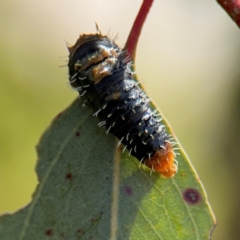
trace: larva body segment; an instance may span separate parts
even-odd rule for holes
[[[138,82],[134,79],[134,75],[131,69],[131,64],[128,54],[117,46],[114,42],[107,37],[97,33],[98,34],[81,35],[74,46],[69,48],[70,55],[69,58],[69,78],[71,86],[79,92],[85,103],[93,109],[94,113],[93,115],[98,117],[100,121],[99,126],[106,127],[106,131],[115,135],[125,147],[124,150],[127,148],[130,154],[137,158],[140,162],[146,165],[154,171],[159,172],[162,176],[169,177],[174,176],[177,171],[177,166],[174,159],[175,155],[171,142],[168,135],[165,130],[164,126],[160,124],[161,118],[149,107],[149,99],[144,91],[138,86]]]

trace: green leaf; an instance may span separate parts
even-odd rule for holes
[[[69,108],[55,118],[53,122],[43,135],[37,148],[39,157],[36,169],[39,183],[29,205],[13,214],[6,214],[0,218],[0,240],[15,240],[74,239],[93,239],[100,240],[111,239],[124,240],[131,239],[192,240],[199,240],[208,239],[215,224],[215,220],[208,203],[202,186],[196,174],[182,150],[177,157],[179,170],[175,177],[170,179],[164,179],[157,173],[150,174],[149,169],[139,168],[139,161],[132,157],[128,156],[128,151],[121,155],[121,148],[116,148],[117,142],[113,135],[105,135],[105,130],[97,127],[98,120],[92,116],[92,111],[88,108],[82,108],[82,100],[76,100]]]

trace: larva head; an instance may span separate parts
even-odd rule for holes
[[[114,69],[118,64],[118,57],[120,53],[120,49],[106,36],[104,36],[99,33],[95,34],[91,34],[87,35],[85,34],[81,35],[77,41],[74,46],[68,48],[70,54],[69,59],[69,66],[70,76],[75,74],[77,72],[82,76],[86,77],[95,84],[99,83],[103,78],[107,76],[112,75]]]
[[[154,155],[149,159],[146,159],[142,162],[150,168],[159,173],[164,177],[169,178],[169,177],[173,177],[176,173],[178,169],[176,164],[175,163],[174,157],[175,157],[171,143],[165,142],[165,148],[161,148],[160,150],[156,151]]]
[[[68,50],[70,55],[69,57],[72,58],[72,57],[78,48],[85,44],[85,43],[96,40],[100,40],[104,38],[106,38],[106,36],[104,36],[98,33],[94,34],[84,34],[80,35],[76,42],[73,46],[68,46]]]

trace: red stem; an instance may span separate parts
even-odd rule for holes
[[[143,2],[136,18],[133,25],[129,35],[127,41],[125,45],[125,48],[128,52],[132,58],[133,62],[134,61],[136,53],[137,44],[141,33],[142,28],[147,16],[151,6],[153,2],[153,0],[143,0]]]
[[[134,61],[136,53],[137,44],[140,36],[143,25],[149,12],[151,6],[153,2],[153,0],[143,0],[143,2],[129,34],[127,41],[125,45],[125,49],[127,50],[133,61]],[[240,0],[217,0],[217,1],[235,22],[240,28]]]
[[[239,28],[240,26],[240,0],[217,0],[217,1],[225,10],[228,14],[233,20],[234,21],[235,21]]]

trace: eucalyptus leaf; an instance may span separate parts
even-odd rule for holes
[[[0,240],[16,240],[72,239],[121,240],[157,239],[164,240],[208,240],[215,225],[215,220],[201,183],[185,154],[181,149],[176,152],[181,154],[176,156],[179,170],[175,177],[168,179],[164,179],[157,173],[150,174],[150,170],[139,165],[139,161],[125,151],[122,155],[122,147],[117,147],[117,140],[110,134],[106,135],[106,129],[96,127],[99,121],[92,115],[92,111],[88,108],[82,107],[82,101],[78,99],[67,109],[56,117],[50,126],[43,135],[37,148],[39,158],[36,168],[39,183],[32,197],[32,202],[22,209],[13,214],[6,214],[0,217]],[[172,132],[166,124],[168,133]]]

